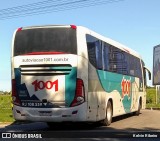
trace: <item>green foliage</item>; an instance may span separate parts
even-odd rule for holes
[[[149,103],[152,104],[156,104],[156,89],[154,88],[150,88],[146,90],[147,94],[146,103],[149,104]]]
[[[146,103],[146,108],[160,108],[160,103],[156,104],[148,103],[147,105]]]
[[[160,103],[157,103],[156,105],[156,88],[154,87],[155,88],[151,87],[153,88],[147,88],[146,92],[147,92],[146,104],[146,108],[160,108]]]
[[[12,108],[11,95],[7,94],[7,95],[2,94],[4,95],[0,95],[0,122],[13,122],[14,121],[12,113]]]

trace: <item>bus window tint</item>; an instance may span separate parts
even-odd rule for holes
[[[96,57],[97,67],[98,69],[102,69],[102,45],[101,47],[102,42],[99,40],[95,42],[96,50]]]
[[[88,55],[90,63],[95,67],[97,66],[96,63],[96,56],[95,58],[96,55],[94,43],[89,42],[91,43],[87,42],[88,51]]]
[[[103,45],[103,53],[102,51],[103,57],[102,56],[103,62],[103,67],[105,71],[108,71],[109,69],[109,54],[110,56],[109,51],[109,45],[105,43]]]
[[[73,54],[77,54],[77,47],[76,34],[76,30],[74,30],[70,28],[34,28],[32,29],[27,29],[21,30],[21,31],[16,33],[14,44],[14,56],[22,55],[34,52],[61,52]]]
[[[124,51],[119,49],[116,47],[109,44],[94,37],[90,35],[86,35],[87,44],[89,61],[94,67],[98,69],[102,69],[105,71],[107,71],[121,74],[126,75],[134,76],[140,78],[141,81],[142,79],[141,64],[140,59]]]
[[[128,63],[127,59],[128,61],[127,57],[128,58],[127,54],[123,51],[115,47],[111,46],[110,45],[109,55],[110,53],[109,58],[109,67],[110,65],[109,71],[118,73],[122,74],[126,74],[127,76],[128,72]]]
[[[86,35],[87,44],[88,52],[89,60],[91,64],[95,67],[99,69],[102,69],[102,52],[101,41],[96,38],[89,35]]]
[[[132,56],[134,55],[129,55],[129,60],[128,58],[129,62],[129,75],[134,76],[140,78],[141,81],[142,77],[141,65],[140,62],[141,64],[140,59],[137,59],[139,58]]]

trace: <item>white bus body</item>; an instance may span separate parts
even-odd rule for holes
[[[134,51],[117,42],[102,36],[84,27],[71,25],[63,26],[56,26],[40,26],[20,28],[14,32],[12,46],[12,55],[11,59],[12,65],[12,86],[13,110],[14,118],[18,120],[43,121],[48,122],[61,122],[65,121],[78,122],[89,122],[104,121],[104,125],[108,125],[112,122],[112,117],[132,112],[139,113],[141,108],[145,108],[146,103],[145,78],[144,64],[140,56]]]

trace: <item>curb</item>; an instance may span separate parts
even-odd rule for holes
[[[0,125],[5,124],[11,124],[15,122],[0,122]]]
[[[152,108],[145,108],[148,110],[160,110],[160,108],[154,108],[150,107]]]
[[[11,125],[12,124],[14,123],[12,122],[0,122],[0,128]]]
[[[15,121],[13,122],[0,122],[0,127],[3,127],[11,125],[20,125],[24,124],[33,123],[29,121],[24,122],[20,121]]]

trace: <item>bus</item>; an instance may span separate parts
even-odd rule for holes
[[[113,117],[129,113],[139,114],[141,109],[144,109],[146,105],[146,67],[139,54],[125,46],[115,41],[105,37],[85,27],[73,25],[48,25],[44,26],[36,26],[19,28],[13,33],[11,64],[12,88],[13,113],[15,120],[26,121],[40,121],[47,122],[49,126],[54,123],[69,122],[101,122],[107,126],[111,124]],[[148,72],[150,78],[150,72]]]

